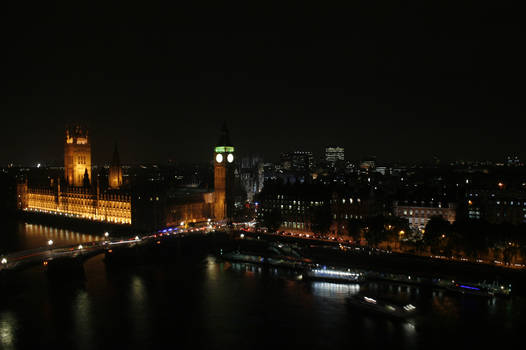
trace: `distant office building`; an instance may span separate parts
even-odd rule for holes
[[[383,202],[366,192],[357,192],[350,189],[343,189],[334,185],[310,184],[285,184],[277,182],[267,184],[259,196],[261,208],[259,215],[263,216],[267,212],[274,210],[279,210],[283,218],[282,229],[291,230],[311,231],[311,225],[312,213],[319,207],[325,207],[330,213],[331,219],[330,232],[340,234],[346,233],[346,226],[349,219],[363,219],[380,215],[386,215],[386,206]]]
[[[403,218],[408,219],[410,226],[417,229],[423,229],[431,218],[435,216],[440,216],[451,223],[453,223],[456,219],[456,205],[453,203],[444,204],[440,202],[410,201],[405,201],[401,202],[394,202],[393,209],[394,215]]]
[[[314,164],[314,158],[312,152],[304,151],[296,151],[292,152],[281,153],[281,159],[281,165],[284,170],[307,171],[313,168]]]
[[[344,149],[343,147],[335,146],[330,146],[325,148],[325,158],[326,162],[333,166],[339,161],[344,161]]]
[[[376,163],[376,157],[372,157],[365,159],[360,163],[360,167],[361,169],[366,171],[370,171],[374,170]]]
[[[466,193],[466,213],[468,219],[481,219],[493,224],[497,224],[506,223],[515,225],[526,224],[526,194],[521,191],[509,191],[499,192],[478,190]]]
[[[506,165],[509,166],[514,167],[523,166],[523,164],[518,157],[519,156],[508,156],[506,160]]]

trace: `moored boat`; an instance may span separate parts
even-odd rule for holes
[[[446,285],[445,288],[446,289],[450,291],[457,292],[463,294],[474,295],[478,296],[491,297],[495,295],[495,294],[492,290],[478,286],[462,283],[451,283],[450,285]]]
[[[317,268],[308,270],[305,274],[305,277],[309,279],[329,281],[330,282],[354,283],[358,283],[365,280],[364,274],[360,272],[356,272],[348,270],[325,269]]]

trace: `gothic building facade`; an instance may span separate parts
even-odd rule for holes
[[[83,219],[121,225],[132,225],[139,229],[146,229],[185,225],[189,223],[213,220],[219,222],[227,221],[232,218],[233,206],[232,188],[234,165],[234,147],[231,143],[225,124],[222,130],[220,140],[214,150],[214,191],[200,191],[185,189],[154,188],[145,184],[140,184],[134,187],[124,186],[122,169],[118,152],[115,147],[108,174],[108,186],[101,186],[99,180],[93,180],[91,162],[91,145],[87,130],[79,126],[66,129],[64,149],[64,178],[52,179],[47,186],[31,185],[27,179],[17,185],[17,207],[20,211],[54,215],[58,217]]]

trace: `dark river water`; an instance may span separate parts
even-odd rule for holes
[[[80,349],[162,349],[191,348],[224,349],[262,348],[271,349],[291,348],[358,349],[402,348],[411,349],[443,348],[484,349],[493,347],[505,349],[524,340],[526,303],[522,297],[492,298],[455,295],[442,290],[380,282],[367,282],[362,285],[300,281],[294,272],[245,264],[224,262],[205,254],[190,254],[170,263],[155,263],[131,266],[106,266],[102,255],[96,256],[85,263],[85,281],[49,279],[40,267],[22,271],[13,284],[1,287],[12,289],[2,291],[0,305],[0,349],[38,349],[57,348]],[[0,253],[43,246],[51,238],[58,245],[97,240],[97,236],[42,226],[17,223],[3,228]],[[358,292],[374,296],[385,296],[416,305],[419,312],[412,320],[398,321],[360,311],[349,306],[347,299]]]

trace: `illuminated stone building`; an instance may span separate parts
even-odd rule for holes
[[[187,225],[193,223],[216,221],[228,221],[232,219],[234,203],[233,187],[234,179],[234,147],[231,143],[226,125],[224,124],[219,142],[214,149],[214,191],[196,188],[168,188],[149,183],[136,184],[132,187],[123,188],[123,175],[117,148],[115,148],[109,171],[107,188],[102,188],[98,180],[92,183],[91,152],[87,130],[78,127],[66,129],[64,166],[64,181],[52,179],[48,185],[44,186],[29,185],[28,179],[17,185],[17,210],[28,212],[50,214],[60,217],[75,218],[124,225],[133,225],[136,229],[146,230],[171,226]]]
[[[91,156],[91,146],[87,130],[79,126],[66,128],[64,154],[64,174],[65,184],[61,185],[61,179],[52,180],[48,186],[29,186],[27,178],[24,183],[17,184],[17,208],[23,211],[50,214],[60,216],[127,225],[132,225],[131,195],[120,191],[102,192],[98,180],[95,186],[90,183],[92,179]],[[110,187],[117,190],[122,184],[122,171],[118,162],[118,155],[115,149],[114,158],[110,172]]]
[[[122,168],[120,164],[120,159],[117,148],[117,144],[115,147],[114,152],[111,164],[109,170],[109,174],[108,178],[109,186],[110,189],[118,189],[122,186],[123,182],[122,172]]]
[[[431,202],[419,201],[403,201],[399,202],[395,202],[393,206],[393,211],[394,215],[403,218],[408,219],[410,226],[416,229],[423,229],[431,218],[435,216],[439,216],[448,221],[452,224],[456,219],[456,204],[452,203],[446,203],[430,201]]]
[[[87,171],[88,178],[91,182],[91,146],[87,130],[77,125],[78,126],[66,128],[64,151],[64,167],[66,183],[70,186],[83,186],[85,175]]]
[[[131,199],[130,195],[111,193],[100,193],[99,187],[95,192],[91,188],[79,187],[73,187],[67,186],[62,190],[60,181],[48,187],[29,187],[27,181],[17,186],[18,198],[18,209],[31,212],[52,214],[67,217],[112,223],[129,225],[132,223],[131,216]]]
[[[169,194],[168,205],[168,212],[166,220],[166,226],[173,226],[186,225],[196,223],[204,223],[214,218],[213,214],[214,202],[214,192],[210,192],[205,190],[192,188],[180,188]]]

